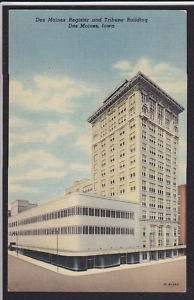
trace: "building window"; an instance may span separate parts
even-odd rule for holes
[[[142,255],[142,259],[145,260],[147,260],[147,253],[143,253]]]
[[[147,218],[147,214],[146,211],[143,210],[142,213],[142,219],[146,219]]]

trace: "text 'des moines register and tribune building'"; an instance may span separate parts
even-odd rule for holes
[[[145,75],[140,72],[130,80],[125,80],[116,90],[103,101],[102,106],[95,111],[88,119],[92,127],[92,178],[76,181],[73,186],[66,188],[64,197],[34,207],[26,200],[26,208],[21,211],[15,209],[16,203],[20,205],[21,199],[13,203],[14,208],[8,220],[9,230],[8,244],[10,250],[72,270],[79,271],[95,268],[102,268],[116,266],[122,264],[140,263],[144,261],[162,259],[184,254],[186,245],[179,245],[177,169],[178,131],[178,115],[185,109],[169,95]]]

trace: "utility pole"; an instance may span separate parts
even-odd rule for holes
[[[58,271],[58,261],[59,263],[58,258],[58,238],[59,230],[57,228],[57,273]]]
[[[17,240],[17,257],[18,255],[18,231],[16,232]]]

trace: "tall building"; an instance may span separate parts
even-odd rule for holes
[[[179,186],[178,187],[179,206],[179,244],[181,244],[185,245],[186,243],[186,184],[184,184]]]
[[[177,159],[178,135],[178,115],[185,109],[180,105],[162,89],[143,74],[140,72],[130,80],[126,80],[108,97],[103,102],[102,106],[89,117],[88,122],[92,124],[92,174],[93,190],[98,194],[103,196],[120,198],[124,200],[140,204],[141,209],[140,214],[140,247],[147,247],[174,246],[178,244],[178,202],[177,179]]]

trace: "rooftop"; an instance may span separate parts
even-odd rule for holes
[[[184,107],[182,106],[175,100],[165,91],[145,75],[141,72],[138,72],[136,75],[129,80],[126,80],[103,101],[103,105],[99,108],[89,117],[87,121],[91,123],[109,107],[118,100],[122,96],[132,88],[138,83],[141,83],[146,84],[153,89],[160,95],[164,97],[178,112],[179,113],[184,111]]]

